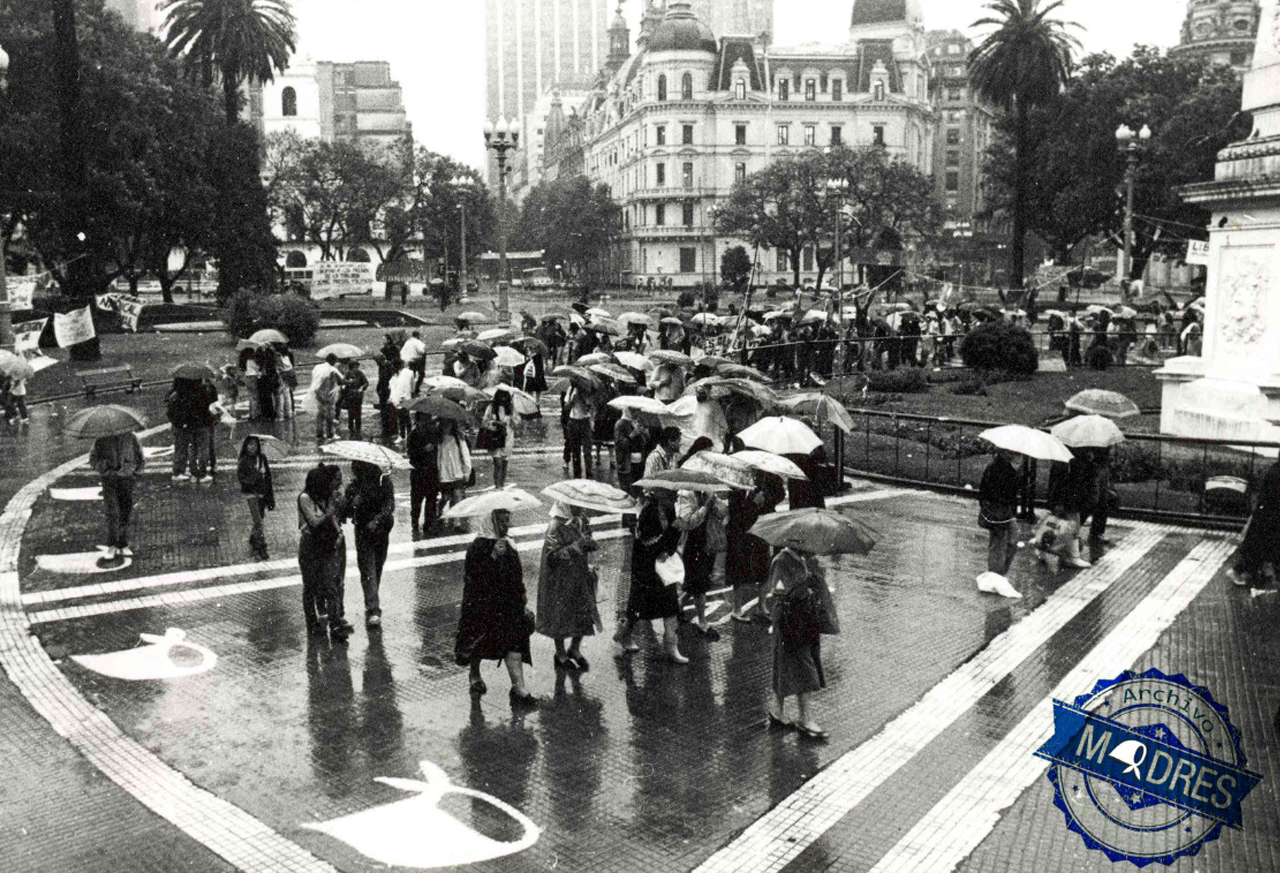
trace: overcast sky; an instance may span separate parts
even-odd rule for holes
[[[417,141],[478,167],[483,161],[482,127],[484,113],[483,0],[293,0],[300,27],[301,51],[323,61],[388,60],[402,87]],[[1079,36],[1087,52],[1104,51],[1125,56],[1137,42],[1165,47],[1177,44],[1187,0],[1067,0],[1061,17],[1080,23]],[[853,0],[777,0],[777,45],[833,40],[832,35],[846,33]],[[983,15],[984,0],[923,0],[927,28],[968,30],[969,25]],[[638,20],[642,0],[625,0],[629,19]]]

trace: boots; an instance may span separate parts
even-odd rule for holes
[[[250,535],[249,544],[251,552],[256,560],[268,560],[269,558],[265,536],[261,533],[255,533]]]
[[[1089,568],[1093,565],[1083,558],[1080,552],[1080,544],[1079,540],[1075,535],[1068,538],[1066,546],[1062,556],[1062,562],[1067,566],[1078,568]]]

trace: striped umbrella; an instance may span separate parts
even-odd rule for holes
[[[593,480],[578,479],[558,482],[542,490],[542,494],[555,501],[582,508],[608,514],[633,514],[639,511],[637,503],[631,496],[613,486]]]
[[[321,452],[346,460],[368,463],[386,470],[390,469],[403,470],[410,469],[409,461],[392,449],[372,443],[353,441],[340,441],[321,446]]]
[[[445,519],[451,519],[486,516],[496,511],[503,510],[511,512],[539,508],[542,504],[537,498],[521,489],[511,487],[502,490],[489,492],[468,498],[449,508],[441,517]]]
[[[752,490],[755,486],[755,468],[744,461],[728,455],[711,451],[704,451],[696,454],[681,467],[682,470],[705,473],[714,477],[730,487],[741,490]]]
[[[758,470],[789,479],[807,480],[807,476],[798,466],[788,459],[772,453],[758,450],[743,450],[733,454],[731,457],[748,464]]]

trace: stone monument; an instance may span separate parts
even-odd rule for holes
[[[1179,192],[1187,202],[1201,205],[1212,213],[1204,332],[1203,357],[1176,357],[1155,374],[1163,383],[1161,430],[1179,436],[1280,441],[1280,102],[1280,0],[1264,0],[1252,65],[1244,80],[1242,109],[1253,114],[1253,129],[1248,139],[1220,151],[1214,181],[1187,186]]]

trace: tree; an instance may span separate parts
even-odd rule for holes
[[[1013,218],[1010,275],[1011,287],[1022,288],[1024,274],[1025,240],[1029,211],[1028,196],[1030,157],[1030,119],[1032,110],[1057,98],[1070,74],[1073,50],[1080,44],[1065,31],[1068,24],[1048,17],[1063,5],[1064,0],[1053,0],[1042,5],[1041,0],[993,0],[986,6],[994,15],[975,22],[974,27],[994,26],[996,30],[987,36],[969,57],[970,79],[978,95],[1013,114],[1012,138],[1014,151]]]
[[[1125,159],[1117,150],[1113,131],[1122,123],[1147,124],[1155,131],[1139,160],[1135,193],[1135,211],[1141,217],[1135,224],[1132,278],[1140,278],[1153,251],[1171,254],[1184,250],[1188,228],[1205,226],[1209,215],[1198,206],[1185,203],[1175,192],[1180,185],[1212,178],[1218,152],[1229,143],[1246,139],[1252,126],[1248,114],[1239,113],[1241,82],[1229,68],[1163,56],[1155,49],[1139,46],[1130,58],[1119,62],[1105,54],[1086,57],[1058,101],[1032,112],[1029,125],[1031,183],[1028,187],[1029,229],[1043,239],[1058,262],[1069,263],[1074,247],[1096,234],[1123,246],[1123,192]],[[1010,168],[1011,132],[1003,127],[987,158],[993,200],[997,206],[1012,202],[1014,181]]]
[[[563,265],[571,275],[586,279],[595,266],[603,278],[603,264],[621,222],[621,209],[613,199],[610,188],[606,185],[594,185],[583,175],[570,175],[536,185],[526,197],[521,215],[521,225],[516,238],[521,249],[543,249],[545,265]]]
[[[230,123],[222,125],[212,139],[208,164],[209,177],[216,190],[210,248],[217,261],[219,280],[217,296],[224,302],[240,290],[267,292],[274,286],[277,247],[270,223],[266,193],[260,175],[259,142],[255,131],[244,124]]]
[[[224,106],[228,122],[238,121],[240,101],[239,87],[246,81],[259,83],[272,81],[276,72],[284,70],[296,47],[296,23],[288,0],[168,0],[164,7],[167,44],[174,57],[185,57],[193,74],[198,74],[205,87],[211,87],[214,69],[218,72],[222,85]]]
[[[744,291],[749,283],[753,270],[753,261],[743,246],[737,245],[726,250],[722,256],[720,266],[720,273],[725,286],[739,292]]]

